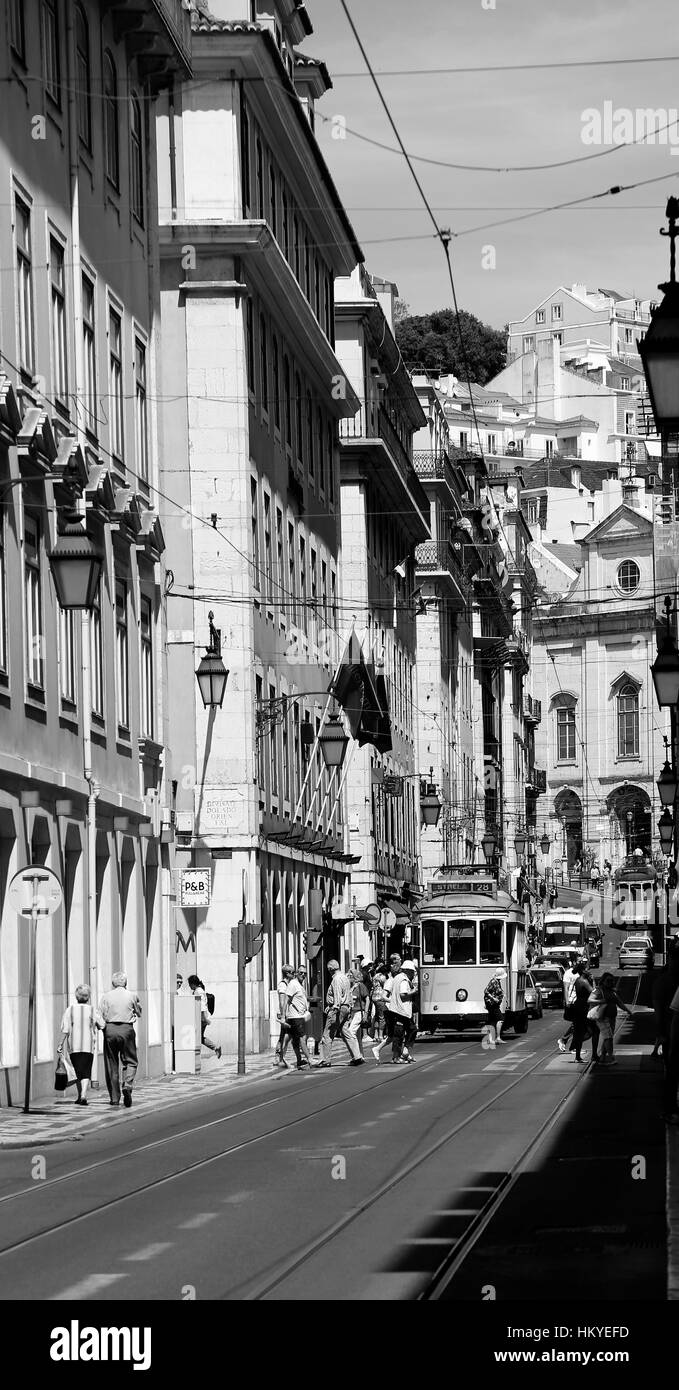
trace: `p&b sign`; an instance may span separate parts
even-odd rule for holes
[[[199,869],[185,869],[181,871],[180,888],[180,907],[196,908],[209,906],[211,898],[211,868]]]

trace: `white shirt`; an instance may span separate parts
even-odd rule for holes
[[[573,1003],[575,999],[575,983],[578,977],[572,969],[567,969],[564,974],[563,979],[564,997],[566,1005]]]
[[[386,1006],[389,1011],[402,1017],[412,1018],[411,986],[405,974],[399,973],[384,987],[389,991]]]
[[[294,978],[288,983],[286,991],[287,997],[286,1018],[303,1018],[308,1009],[306,994],[301,984],[297,979]]]

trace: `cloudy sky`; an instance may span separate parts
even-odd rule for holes
[[[658,236],[669,193],[679,194],[679,127],[672,132],[677,144],[644,143],[628,148],[583,143],[584,111],[631,113],[616,118],[620,135],[638,110],[654,109],[656,127],[679,116],[679,17],[675,0],[495,0],[495,9],[483,9],[481,0],[347,0],[408,152],[435,160],[500,168],[575,160],[610,149],[603,157],[534,172],[466,171],[419,163],[415,166],[440,225],[460,234],[451,242],[459,304],[498,327],[523,314],[555,286],[578,281],[648,298],[667,275],[667,243]],[[394,146],[394,138],[338,0],[307,0],[315,32],[305,49],[326,61],[335,85],[319,105],[318,136],[354,225],[370,270],[394,281],[414,313],[449,305],[443,254],[428,234],[432,229],[403,159],[357,136]],[[666,179],[576,208],[481,230],[483,224],[517,217],[525,212],[661,176]],[[332,139],[332,116],[345,118],[346,139]]]

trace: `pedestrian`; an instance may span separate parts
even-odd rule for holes
[[[286,996],[285,1019],[299,1070],[311,1066],[306,1037],[306,1022],[311,1018],[306,990],[294,968],[287,964],[282,966],[282,976],[286,983]]]
[[[574,1027],[573,1036],[573,1048],[575,1052],[574,1062],[581,1065],[584,1060],[581,1055],[582,1044],[590,1036],[592,1040],[592,1061],[598,1061],[598,1029],[596,1023],[588,1019],[588,1015],[593,987],[582,962],[577,962],[573,969],[576,975],[575,988],[575,998],[572,1006]]]
[[[197,975],[194,974],[188,977],[188,984],[192,991],[194,996],[200,1002],[201,1016],[201,1043],[216,1055],[219,1060],[222,1054],[221,1046],[214,1044],[211,1039],[206,1037],[206,1031],[212,1020],[212,1014],[210,1008],[206,989],[202,981]]]
[[[558,900],[558,892],[556,886],[552,885],[550,888],[548,901],[550,910],[554,909]]]
[[[612,866],[611,862],[607,859],[605,859],[603,865],[603,873],[604,883],[607,884],[611,880],[612,874]]]
[[[601,1065],[615,1065],[614,1050],[614,1038],[617,1015],[617,1009],[620,1008],[631,1018],[632,1012],[621,1000],[615,989],[615,980],[613,975],[607,972],[600,977],[598,988],[591,996],[591,1007],[588,1015],[589,1021],[595,1023],[599,1030],[599,1061]],[[601,1002],[595,997],[598,993]]]
[[[374,1041],[378,1044],[384,1040],[385,1030],[385,1011],[387,974],[385,966],[381,962],[376,968],[373,976],[371,996],[373,1031]]]
[[[598,890],[600,878],[600,872],[598,864],[595,862],[592,864],[590,876],[591,880],[591,885],[594,890]]]
[[[390,982],[387,982],[388,995],[387,1002],[387,1012],[391,1017],[391,1024],[388,1031],[392,1044],[392,1064],[406,1065],[413,1060],[408,1053],[404,1056],[404,1046],[409,1027],[412,1020],[412,999],[415,992],[412,987],[411,980],[415,967],[412,961],[408,960],[397,966]]]
[[[280,1025],[279,1035],[274,1055],[273,1067],[287,1068],[288,1064],[285,1061],[285,1053],[287,1046],[291,1039],[291,1031],[285,1020],[287,1005],[287,981],[281,969],[281,976],[277,985],[278,1006],[277,1019]]]
[[[395,1015],[390,1008],[390,1001],[394,980],[401,970],[402,959],[399,954],[394,953],[390,956],[389,965],[389,973],[385,974],[384,989],[384,1029],[381,1038],[371,1049],[374,1059],[379,1063],[381,1050],[392,1040],[395,1021]]]
[[[88,1102],[86,1098],[91,1078],[97,1028],[104,1028],[104,1020],[99,1011],[90,1004],[91,992],[87,985],[79,985],[75,991],[75,1002],[66,1009],[61,1022],[62,1041],[57,1050],[61,1055],[66,1044],[67,1053],[75,1072],[77,1092],[76,1105],[87,1106]]]
[[[504,987],[507,976],[505,970],[499,969],[493,973],[485,988],[483,1000],[487,1015],[486,1035],[487,1039],[487,1046],[492,1047],[504,1043],[501,1034],[503,1019],[507,1004]]]
[[[556,1040],[560,1052],[566,1052],[566,1043],[571,1040],[570,1050],[573,1050],[572,1038],[574,1031],[574,1017],[573,1006],[575,1002],[575,984],[578,977],[574,969],[575,957],[570,957],[569,964],[563,976],[564,1004],[563,1018],[569,1025],[565,1033]]]
[[[350,1065],[361,1065],[364,1061],[355,1038],[349,1031],[348,1022],[352,1011],[351,994],[351,986],[348,976],[340,970],[339,962],[333,959],[328,962],[330,981],[326,996],[326,1020],[320,1046],[322,1059],[316,1068],[327,1068],[331,1066],[332,1043],[336,1036],[341,1036],[350,1053]]]
[[[363,974],[358,961],[354,961],[352,970],[348,973],[351,989],[351,1012],[349,1020],[349,1031],[355,1039],[359,1050],[362,1054],[362,1031],[365,1020],[365,1010],[369,995],[363,979]]]
[[[126,1109],[132,1105],[132,1091],[138,1065],[138,1060],[134,1027],[135,1021],[142,1013],[142,1006],[138,995],[127,988],[127,975],[120,970],[112,975],[112,988],[101,997],[99,1010],[104,1022],[104,1059],[106,1082],[111,1105],[119,1105],[121,1093],[120,1084],[120,1069],[122,1065],[122,1097]]]
[[[408,1063],[413,1061],[412,1050],[417,1037],[418,1026],[417,1013],[419,1002],[419,979],[416,963],[411,960],[407,960],[402,963],[402,971],[407,977],[410,985],[411,993],[410,997],[411,1015],[410,1020],[406,1027],[402,1055]]]

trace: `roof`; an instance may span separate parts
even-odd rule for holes
[[[579,545],[570,543],[560,542],[552,542],[544,540],[543,547],[549,554],[553,554],[564,564],[572,570],[579,572],[582,568],[582,559]]]
[[[575,488],[572,478],[572,468],[578,469],[580,476],[580,487],[591,492],[601,491],[604,479],[610,476],[617,476],[618,465],[613,461],[581,460],[576,458],[561,457],[549,460],[541,460],[535,464],[523,459],[524,492],[548,488]],[[636,478],[642,480],[651,475],[658,475],[657,463],[643,461],[634,464]]]
[[[615,290],[601,287],[597,287],[597,292],[615,301],[620,301],[626,299],[628,297]]]

